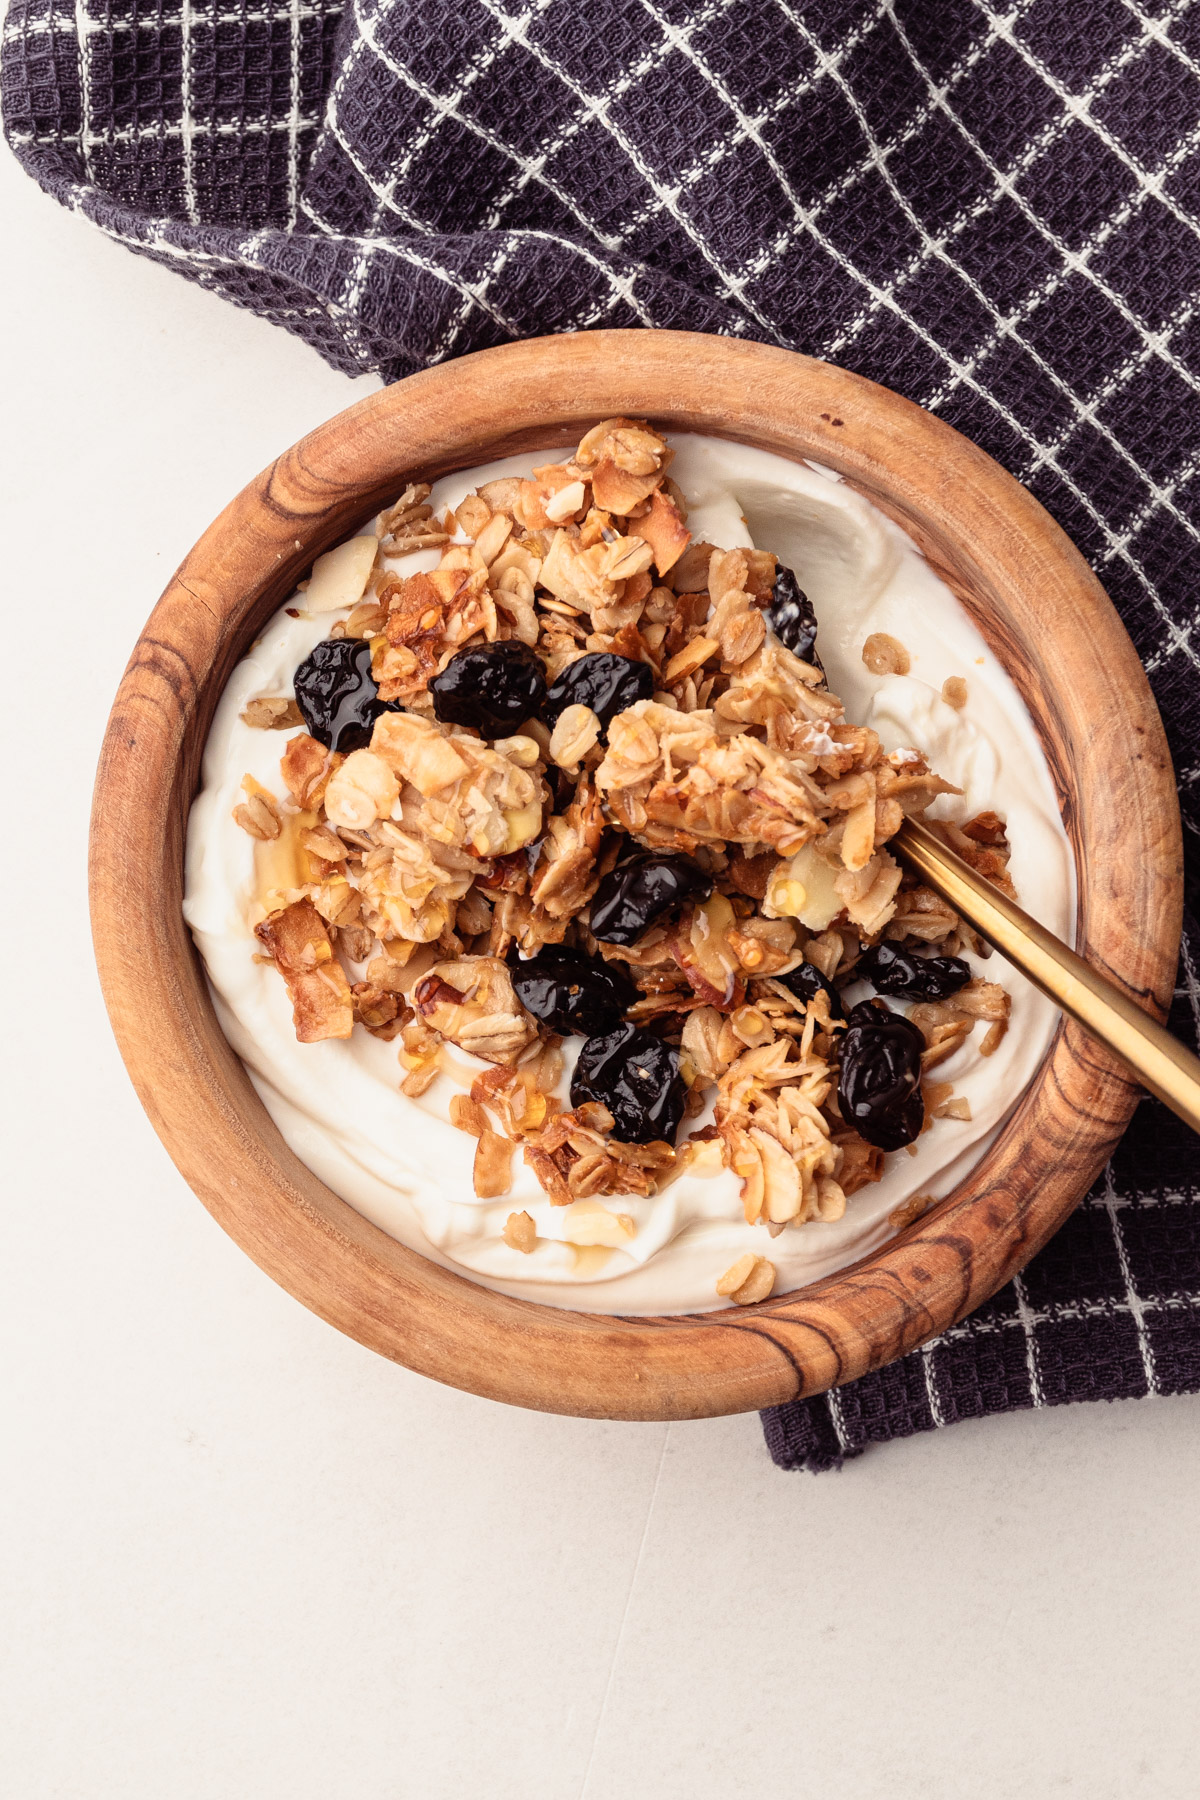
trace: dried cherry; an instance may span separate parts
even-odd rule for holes
[[[957,992],[971,980],[971,968],[964,959],[950,956],[920,957],[911,952],[884,941],[866,951],[857,963],[856,974],[870,981],[878,992],[928,1002],[942,1000]]]
[[[855,1128],[867,1142],[885,1151],[896,1150],[916,1140],[924,1124],[924,1104],[920,1083],[924,1039],[918,1027],[902,1016],[868,1001],[855,1006],[849,1014],[848,1028],[840,1039],[839,1105],[844,1120]]]
[[[648,927],[669,910],[688,900],[706,900],[712,893],[712,878],[687,857],[673,853],[648,852],[635,855],[619,864],[601,879],[591,904],[590,929],[598,940],[624,946],[632,945]]]
[[[546,945],[526,961],[510,953],[509,962],[513,986],[522,1006],[550,1029],[564,1035],[579,1033],[589,1037],[609,1032],[620,1022],[626,1009],[637,997],[635,988],[622,969],[578,949],[559,945]]]
[[[655,685],[653,669],[647,663],[610,652],[588,653],[566,666],[548,689],[543,717],[551,729],[564,709],[573,704],[586,705],[597,715],[604,730],[615,715],[637,701],[651,698]]]
[[[817,620],[812,604],[798,584],[794,572],[782,564],[778,568],[772,598],[766,613],[768,623],[786,648],[800,659],[825,673],[816,649]]]
[[[475,729],[484,737],[494,739],[514,735],[525,721],[541,712],[546,696],[545,670],[535,651],[519,640],[513,639],[469,647],[457,653],[429,684],[435,716],[439,721]]]
[[[344,638],[322,640],[296,670],[294,680],[296,701],[310,735],[335,752],[349,752],[368,745],[376,719],[385,711],[397,710],[396,705],[379,701],[377,685],[371,673],[371,645],[364,639]]]
[[[818,993],[824,992],[828,998],[830,1020],[845,1020],[845,1013],[839,993],[817,967],[809,962],[804,962],[791,971],[776,978],[794,994],[805,1001],[815,999]]]
[[[641,1143],[664,1140],[672,1145],[683,1117],[685,1087],[680,1071],[679,1052],[648,1031],[625,1022],[609,1032],[589,1038],[582,1047],[572,1079],[570,1096],[573,1107],[588,1101],[602,1102],[614,1117],[616,1138],[626,1142]]]

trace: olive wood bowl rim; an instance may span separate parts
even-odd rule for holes
[[[1076,856],[1079,949],[1161,1020],[1171,997],[1182,921],[1181,832],[1175,783],[1160,718],[1135,650],[1095,575],[1034,497],[965,437],[899,395],[838,367],[768,346],[694,333],[617,330],[524,340],[433,367],[370,395],[307,435],[241,490],[182,562],[140,636],[113,705],[96,777],[89,865],[93,931],[100,978],[117,1042],[147,1115],[181,1173],[223,1228],[272,1278],[319,1315],[379,1353],[454,1386],[525,1407],[601,1418],[670,1419],[736,1413],[822,1392],[880,1366],[946,1330],[1017,1273],[1078,1204],[1120,1137],[1140,1093],[1115,1059],[1069,1020],[985,1156],[951,1194],[889,1244],[813,1285],[741,1310],[644,1318],[573,1312],[498,1294],[402,1246],[337,1197],[287,1147],[222,1034],[180,910],[184,830],[212,712],[232,666],[319,553],[364,522],[411,477],[430,478],[525,448],[571,443],[598,418],[631,414],[825,463],[901,524],[960,597],[1020,687],[1048,755]]]

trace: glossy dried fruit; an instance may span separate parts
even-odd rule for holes
[[[844,1020],[846,1016],[839,993],[815,965],[806,961],[791,971],[776,978],[801,1000],[808,1001],[814,999],[818,993],[825,993],[828,999],[830,1020]]]
[[[599,717],[603,731],[615,715],[640,700],[649,699],[655,690],[654,674],[650,664],[609,652],[597,652],[584,655],[565,667],[547,692],[543,717],[551,728],[568,705],[585,705]]]
[[[847,1030],[840,1041],[839,1105],[844,1119],[869,1143],[885,1151],[896,1150],[917,1139],[924,1121],[924,1104],[920,1084],[924,1039],[919,1029],[906,1018],[867,1001],[851,1009]]]
[[[959,991],[971,980],[970,966],[964,959],[950,956],[921,957],[910,951],[884,941],[865,952],[857,965],[856,974],[870,981],[878,992],[927,1002],[940,1001]]]
[[[380,700],[371,669],[371,646],[366,640],[343,638],[320,641],[297,669],[294,677],[296,700],[306,728],[312,737],[333,751],[345,753],[368,746],[376,719],[384,712],[397,710],[395,706]]]
[[[543,665],[533,650],[518,639],[468,647],[457,653],[429,685],[436,719],[476,730],[488,740],[510,736],[527,720],[540,714],[547,693]]]
[[[823,666],[816,651],[817,620],[812,604],[799,586],[794,573],[780,564],[776,577],[773,594],[766,616],[771,628],[787,649],[802,661],[823,671]]]
[[[514,991],[527,1011],[552,1030],[563,1035],[579,1033],[591,1037],[609,1032],[620,1022],[626,1009],[637,999],[636,990],[620,968],[569,946],[547,945],[526,961],[510,954],[509,961]]]
[[[632,945],[650,925],[686,900],[706,900],[712,892],[712,878],[686,856],[669,853],[647,853],[629,858],[602,878],[592,902],[590,918],[591,931],[598,940],[624,946]]]
[[[602,1103],[614,1118],[614,1137],[629,1143],[645,1143],[663,1140],[673,1144],[683,1116],[685,1088],[680,1071],[679,1052],[648,1031],[626,1023],[605,1034],[589,1038],[582,1047],[572,1080],[570,1096],[573,1108],[591,1100]]]

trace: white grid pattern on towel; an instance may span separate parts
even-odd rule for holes
[[[579,102],[582,114],[595,120],[611,138],[654,194],[661,209],[681,228],[710,267],[724,295],[743,308],[766,335],[776,342],[781,341],[779,330],[744,294],[744,284],[727,269],[702,232],[679,206],[672,188],[658,179],[646,158],[613,118],[610,94],[591,94],[561,65],[555,63],[546,49],[528,35],[527,25],[523,24],[516,34],[517,41],[568,88]],[[495,0],[479,0],[485,9],[496,18],[504,17]],[[698,27],[694,18],[685,29],[686,36]]]
[[[1152,34],[1139,14],[1140,33],[1110,57],[1054,123],[1037,131],[1008,171],[998,167],[950,104],[949,93],[998,39],[1015,47],[1061,97],[1066,92],[1016,38],[1014,24],[1029,0],[1002,17],[976,0],[987,30],[939,84],[925,72],[890,3],[872,16],[834,53],[824,49],[788,0],[776,1],[817,58],[817,76],[835,81],[851,103],[867,146],[864,158],[811,206],[803,206],[763,136],[760,119],[744,111],[695,46],[694,39],[711,14],[701,10],[683,28],[668,21],[651,0],[639,1],[660,34],[657,45],[597,93],[587,91],[528,31],[542,4],[508,16],[494,0],[481,0],[502,34],[448,97],[408,79],[431,109],[431,118],[386,183],[380,183],[355,152],[337,117],[338,96],[365,42],[398,79],[407,79],[401,61],[385,52],[357,1],[362,29],[335,84],[326,120],[342,150],[379,203],[367,238],[373,242],[385,208],[422,233],[433,227],[398,204],[394,194],[416,153],[445,118],[477,132],[518,171],[512,192],[533,179],[564,200],[563,185],[549,182],[543,170],[550,151],[531,157],[503,134],[479,127],[461,105],[467,92],[508,41],[518,42],[570,89],[579,107],[560,142],[593,118],[609,133],[652,192],[645,212],[665,212],[701,251],[725,293],[777,342],[787,336],[747,291],[764,258],[742,270],[726,267],[679,201],[688,177],[664,185],[611,114],[614,95],[644,77],[670,49],[681,50],[721,100],[731,120],[722,141],[755,143],[796,216],[787,236],[805,232],[867,290],[869,304],[826,352],[835,356],[882,306],[906,317],[896,293],[926,260],[933,257],[959,276],[992,319],[993,330],[969,357],[958,357],[911,317],[907,323],[946,364],[946,377],[921,401],[935,411],[960,384],[988,400],[1027,447],[1027,479],[1041,467],[1050,468],[1103,533],[1105,559],[1125,562],[1150,595],[1164,627],[1163,655],[1181,652],[1200,670],[1200,656],[1191,643],[1191,625],[1177,625],[1130,545],[1136,533],[1111,521],[1071,473],[1059,454],[1072,431],[1087,423],[1120,456],[1145,491],[1141,512],[1166,511],[1199,542],[1200,530],[1173,497],[1189,471],[1186,463],[1165,482],[1158,482],[1095,412],[1105,400],[1082,398],[1017,326],[1073,272],[1092,280],[1141,339],[1146,356],[1158,356],[1199,391],[1200,383],[1170,351],[1170,333],[1153,333],[1111,285],[1098,279],[1087,261],[1142,202],[1161,193],[1163,179],[1194,147],[1189,133],[1158,172],[1124,156],[1137,181],[1135,196],[1110,216],[1087,246],[1073,253],[1016,189],[1015,183],[1076,116],[1094,125],[1090,109],[1099,94],[1141,53]],[[888,159],[938,109],[962,132],[993,180],[992,191],[936,237],[928,232],[889,172]],[[1011,197],[1053,246],[1059,261],[1054,279],[1034,285],[1020,305],[1002,312],[947,248],[947,242],[1004,196]],[[922,239],[917,256],[888,283],[874,283],[815,224],[821,211],[873,168],[879,172]],[[888,144],[878,142],[840,66],[852,46],[885,14],[929,87],[929,100]],[[1072,429],[1044,443],[974,373],[1006,336],[1024,349],[1074,411]],[[470,301],[505,326],[489,297],[489,287],[508,259],[501,253],[478,283],[462,285]],[[565,196],[572,215],[606,248],[610,236],[576,197]],[[364,243],[344,300],[353,312],[373,249]],[[460,313],[434,348],[432,360],[444,358],[463,327]],[[1153,36],[1169,42],[1168,28],[1187,1],[1174,0]],[[386,0],[373,17],[376,25],[389,11]],[[491,213],[499,224],[507,195]],[[1112,134],[1096,127],[1107,147]],[[579,244],[560,239],[576,255]]]

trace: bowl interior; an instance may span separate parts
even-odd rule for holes
[[[140,639],[115,704],[97,780],[92,847],[93,922],[102,981],[122,1052],[156,1130],[202,1200],[253,1258],[315,1311],[388,1356],[456,1385],[516,1403],[597,1416],[680,1417],[757,1408],[850,1379],[946,1328],[1018,1270],[1081,1198],[1120,1134],[1136,1096],[1117,1064],[1071,1023],[1061,1028],[1041,1070],[985,1156],[958,1188],[898,1240],[820,1283],[734,1313],[631,1319],[572,1313],[495,1294],[404,1249],[337,1198],[285,1145],[220,1031],[181,911],[184,831],[211,716],[233,666],[320,553],[366,521],[404,485],[532,448],[568,446],[595,420],[621,412],[827,464],[902,526],[961,600],[1022,693],[1047,755],[1077,862],[1079,947],[1135,993],[1165,1009],[1174,976],[1180,909],[1178,806],[1160,722],[1137,658],[1107,598],[1065,537],[1025,491],[964,438],[893,394],[829,366],[760,346],[675,333],[612,332],[515,344],[417,375],[358,404],[296,445],[233,501],[184,562]],[[148,947],[135,965],[123,951],[130,940]]]

